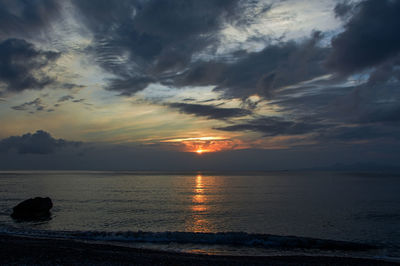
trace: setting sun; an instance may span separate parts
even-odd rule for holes
[[[198,154],[201,154],[209,152],[216,152],[213,150],[207,150],[200,148],[194,151]]]
[[[186,138],[179,138],[160,141],[166,143],[171,143],[171,144],[179,147],[183,150],[187,152],[191,152],[199,154],[209,153],[243,148],[242,141],[229,139],[225,137],[220,136],[216,137],[206,136],[208,137]]]

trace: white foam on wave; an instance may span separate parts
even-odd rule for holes
[[[0,233],[14,235],[37,237],[45,237],[69,239],[89,240],[112,241],[127,243],[147,243],[164,244],[168,243],[189,244],[214,245],[222,245],[239,246],[282,249],[294,249],[298,248],[305,249],[336,250],[365,250],[377,248],[378,247],[366,244],[341,241],[329,240],[291,236],[282,236],[263,234],[253,234],[242,232],[197,233],[191,232],[155,232],[131,231],[117,232],[95,231],[59,231],[23,229],[11,227],[0,228]]]

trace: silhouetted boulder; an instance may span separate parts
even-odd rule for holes
[[[40,197],[35,197],[37,198],[33,198],[23,201],[13,208],[13,213],[11,214],[12,218],[16,219],[25,220],[31,220],[42,219],[50,217],[50,210],[53,206],[51,199],[48,197],[44,198]]]

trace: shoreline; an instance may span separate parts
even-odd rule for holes
[[[142,249],[113,245],[105,243],[90,243],[69,239],[47,238],[39,238],[23,236],[13,236],[0,234],[0,264],[42,264],[107,265],[186,265],[190,264],[193,265],[399,265],[398,263],[375,259],[343,257],[327,256],[301,256],[297,255],[291,256],[234,256],[210,255],[183,253]]]

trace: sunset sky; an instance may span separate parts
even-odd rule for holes
[[[271,170],[322,167],[337,164],[384,164],[400,167],[400,0],[337,1],[333,0],[158,0],[59,0],[0,0],[0,169],[158,170]]]

